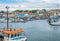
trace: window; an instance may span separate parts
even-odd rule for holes
[[[9,33],[8,36],[9,38]]]
[[[11,38],[13,38],[13,34],[11,34]]]
[[[19,35],[22,35],[22,33],[19,33]]]
[[[16,38],[16,33],[15,36]]]
[[[18,35],[19,37],[19,32]]]
[[[18,34],[15,35],[18,36]]]

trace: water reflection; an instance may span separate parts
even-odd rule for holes
[[[52,26],[50,27],[54,30],[59,30],[60,26]]]
[[[28,41],[60,41],[60,26],[50,26],[46,20],[39,20],[35,21],[31,21],[26,23],[12,23],[12,26],[17,29],[22,28],[23,28],[28,38]],[[6,27],[6,22],[5,24],[3,23],[1,24],[0,22],[0,28],[5,27]]]

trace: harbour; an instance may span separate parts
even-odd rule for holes
[[[48,20],[34,20],[36,21],[31,21],[24,23],[8,23],[12,25],[12,27],[16,28],[17,29],[21,28],[24,29],[25,33],[28,38],[28,41],[60,41],[59,37],[60,39],[60,26],[50,26],[47,21]],[[0,23],[0,27],[3,28],[1,27],[6,27],[6,23]],[[28,25],[28,26],[27,27],[27,25]]]
[[[45,0],[32,0],[34,1],[30,0],[0,0],[0,41],[60,41],[60,0],[47,0],[49,1]]]

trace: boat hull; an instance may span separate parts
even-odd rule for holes
[[[60,22],[54,22],[52,23],[53,22],[49,23],[50,25],[55,26],[60,26]]]
[[[27,38],[23,38],[25,39],[14,40],[9,40],[11,39],[7,40],[3,40],[6,41],[27,41]]]

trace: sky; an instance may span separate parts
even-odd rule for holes
[[[12,11],[17,10],[15,9],[20,10],[25,10],[38,9],[46,9],[59,8],[60,6],[60,0],[0,0],[0,10],[6,10],[6,8],[4,7],[9,6],[10,7],[9,10]]]

